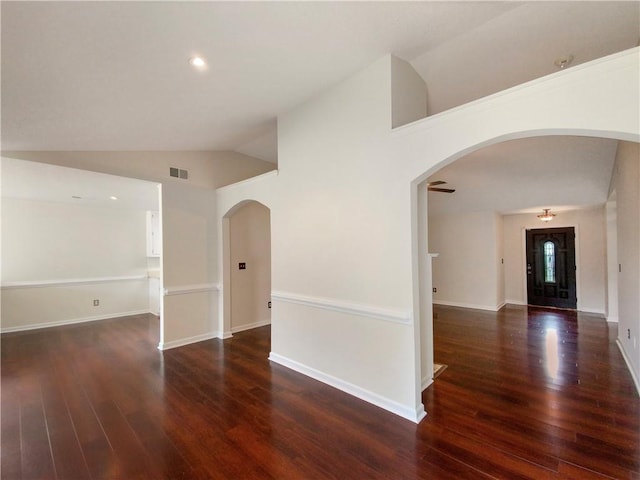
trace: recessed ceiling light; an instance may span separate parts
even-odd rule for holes
[[[563,69],[569,66],[572,62],[574,58],[574,56],[570,54],[569,54],[557,58],[554,62],[554,63],[558,68]]]
[[[118,200],[118,197],[116,196],[110,196],[109,198],[112,200]]]
[[[189,59],[189,62],[191,66],[199,70],[202,70],[206,68],[206,64],[205,59],[199,56],[194,56]]]

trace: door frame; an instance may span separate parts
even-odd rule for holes
[[[247,205],[254,203],[259,205],[265,208],[269,218],[269,229],[268,233],[270,241],[269,259],[270,271],[269,294],[271,299],[273,262],[272,226],[272,209],[267,205],[261,201],[250,199],[245,199],[237,203],[226,212],[222,217],[221,231],[222,235],[222,278],[221,291],[219,297],[221,301],[218,306],[218,316],[220,338],[225,339],[231,338],[234,332],[234,328],[232,324],[233,311],[232,294],[232,273],[233,265],[231,264],[232,256],[231,239],[232,233],[231,218],[240,210]],[[272,311],[270,311],[268,325],[271,325],[272,315]],[[256,328],[264,325],[252,325],[247,329]],[[236,333],[245,329],[235,329]]]
[[[547,225],[543,226],[539,225],[524,225],[521,229],[521,258],[522,272],[523,304],[528,305],[527,278],[527,260],[526,237],[526,230],[549,228],[573,228],[575,233],[575,244],[576,288],[576,295],[577,299],[576,304],[576,310],[581,312],[581,287],[580,274],[581,270],[580,239],[579,225],[574,224],[560,223],[562,224]]]

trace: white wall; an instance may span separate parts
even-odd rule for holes
[[[165,296],[164,333],[171,346],[207,336],[220,324],[214,292],[207,288],[212,268],[219,272],[215,279],[222,279],[221,266],[209,249],[219,248],[220,259],[222,217],[239,201],[255,199],[268,206],[272,213],[272,259],[274,300],[272,314],[272,358],[415,421],[422,417],[419,324],[420,310],[418,253],[417,185],[448,162],[484,145],[532,134],[585,134],[639,140],[638,49],[570,69],[453,110],[418,121],[391,131],[391,59],[386,57],[338,85],[279,118],[279,175],[269,174],[257,180],[220,190],[215,200],[207,193],[164,187],[181,184],[162,177],[150,161],[131,168],[131,175],[163,182],[164,252],[166,261],[163,268],[170,295]],[[102,157],[86,154],[76,167],[108,169],[111,164]],[[123,175],[135,155],[129,153],[113,165]],[[212,222],[212,211],[217,210],[217,222]],[[181,153],[165,152],[178,158]]]
[[[144,211],[7,198],[2,199],[2,285],[2,329],[9,330],[148,312],[146,241],[146,219]],[[93,299],[99,299],[99,307],[93,306]]]
[[[607,287],[606,280],[606,262],[605,217],[604,207],[590,209],[563,211],[556,212],[556,216],[552,222],[543,225],[537,218],[536,213],[504,216],[504,239],[506,302],[514,304],[527,304],[526,277],[526,257],[524,239],[524,229],[540,228],[575,227],[576,235],[576,256],[577,306],[580,311],[596,313],[604,315],[606,310],[605,300]]]
[[[268,208],[256,202],[248,202],[235,212],[230,218],[229,226],[230,230],[230,274],[231,296],[231,332],[236,332],[268,324],[271,320],[271,309],[267,307],[271,299],[271,252],[270,229],[270,214]],[[246,269],[240,271],[239,266],[240,261],[246,264]]]
[[[604,208],[589,209],[559,212],[551,225],[542,225],[535,214],[509,215],[502,216],[491,212],[473,212],[461,214],[439,215],[429,217],[429,244],[432,251],[440,254],[433,262],[433,285],[438,291],[432,295],[434,303],[439,304],[494,310],[498,309],[505,303],[525,305],[527,301],[525,270],[524,229],[569,226],[575,226],[577,235],[576,261],[577,265],[578,309],[584,311],[605,314],[606,278],[606,253]]]
[[[411,228],[410,206],[411,190],[400,178],[396,159],[388,149],[391,109],[391,57],[385,57],[358,74],[279,118],[279,175],[218,190],[219,216],[245,198],[259,201],[271,208],[272,244],[272,359],[334,385],[409,418],[420,418],[423,410],[420,402],[416,402],[420,392],[415,380],[420,363],[414,345],[411,275],[411,237],[397,233]]]
[[[501,282],[498,267],[502,254],[500,250],[501,244],[498,240],[497,232],[499,217],[492,212],[473,212],[449,215],[435,215],[429,217],[429,250],[440,255],[433,260],[433,287],[438,290],[433,295],[433,302],[439,304],[482,309],[494,311],[501,307],[503,295],[499,286]]]
[[[388,148],[391,107],[391,57],[387,56],[320,96],[280,117],[278,123],[279,147],[279,194],[272,212],[273,277],[274,305],[272,316],[272,356],[296,363],[346,385],[358,386],[364,396],[383,398],[388,407],[416,418],[416,371],[411,309],[411,237],[397,234],[410,228],[410,191],[397,168],[397,159]],[[331,311],[312,306],[319,303],[335,308],[345,304],[356,305],[357,314]],[[383,320],[368,313],[381,309],[393,311],[392,321]],[[302,297],[306,303],[293,303]]]
[[[420,261],[418,185],[432,173],[470,151],[506,139],[529,135],[582,134],[638,140],[638,56],[637,49],[570,69],[453,110],[388,131],[391,113],[390,58],[384,58],[333,88],[279,118],[279,173],[218,191],[219,223],[228,210],[241,201],[255,199],[270,207],[272,214],[272,257],[274,304],[272,315],[272,359],[417,421],[421,416],[420,316]]]
[[[274,164],[231,151],[214,152],[202,151],[93,151],[89,152],[75,151],[2,151],[3,156],[13,158],[41,162],[157,182],[165,184],[171,183],[208,188],[215,188],[233,183],[275,169]],[[169,167],[185,169],[190,173],[187,181],[169,177]]]
[[[164,349],[219,336],[217,328],[218,288],[216,281],[216,272],[217,266],[215,252],[217,233],[215,218],[215,190],[173,183],[163,184],[162,197],[162,221],[163,249],[162,262],[164,295],[163,304],[163,327],[159,348]]]
[[[391,56],[391,82],[392,96],[391,100],[392,114],[391,119],[393,128],[418,120],[427,116],[427,88],[425,82],[409,63],[395,56]]]
[[[164,296],[162,300],[162,322],[159,348],[168,348],[221,335],[218,329],[218,286],[215,272],[217,267],[215,252],[217,233],[215,218],[215,187],[238,181],[273,169],[275,165],[232,152],[2,152],[8,157],[66,166],[162,183],[163,257],[160,267],[162,271]],[[185,181],[169,177],[169,165],[189,170],[189,179]]]
[[[617,154],[613,185],[616,191],[617,209],[617,254],[620,271],[618,275],[618,313],[619,317],[618,332],[618,344],[630,368],[639,393],[640,393],[640,328],[640,147],[638,143],[620,142]]]
[[[605,208],[606,230],[606,237],[607,285],[606,299],[607,313],[607,321],[614,322],[618,322],[618,253],[617,230],[617,209],[616,192],[613,191],[607,201]],[[615,173],[611,180],[615,183]]]
[[[496,298],[495,302],[497,307],[500,308],[506,303],[506,289],[505,280],[504,257],[504,236],[503,232],[504,228],[504,219],[502,215],[496,213],[494,214],[496,239],[495,248],[496,287]]]

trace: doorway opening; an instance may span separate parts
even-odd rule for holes
[[[270,209],[257,201],[247,201],[237,205],[228,212],[223,221],[224,235],[224,337],[227,338],[238,332],[269,325],[271,321],[271,246]]]
[[[569,309],[575,310],[577,306],[576,285],[575,232],[574,227],[559,228],[531,229],[526,231],[527,287],[527,303],[530,305]]]

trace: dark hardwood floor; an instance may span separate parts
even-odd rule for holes
[[[419,426],[267,360],[270,347],[270,327],[243,332],[226,341],[212,340],[163,352],[157,351],[158,321],[154,316],[139,316],[43,330],[2,335],[1,438],[3,479],[344,479],[486,479],[566,479],[640,479],[640,402],[623,360],[614,342],[616,327],[595,316],[510,306],[497,313],[437,307],[435,325],[435,360],[448,366],[423,396],[428,415]]]

